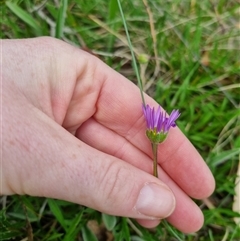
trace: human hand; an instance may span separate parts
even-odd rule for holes
[[[44,37],[35,39],[17,40],[2,40],[3,58],[2,72],[3,115],[3,158],[2,195],[14,194],[50,197],[65,200],[84,205],[109,214],[134,218],[145,227],[155,227],[164,218],[168,216],[167,220],[182,232],[194,232],[202,226],[203,218],[202,213],[190,197],[200,199],[209,196],[214,188],[214,180],[208,168],[196,150],[178,128],[172,128],[166,141],[159,146],[159,180],[152,175],[152,155],[150,142],[145,135],[146,126],[142,111],[142,106],[139,90],[135,85],[93,56],[87,53],[58,40]],[[146,95],[146,102],[152,106],[157,106],[156,102]]]

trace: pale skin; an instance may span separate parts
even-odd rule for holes
[[[188,233],[199,230],[203,222],[203,216],[201,210],[190,198],[202,199],[207,197],[213,192],[215,184],[213,176],[204,161],[194,147],[178,128],[172,128],[166,141],[158,147],[158,168],[159,180],[152,175],[152,156],[151,145],[145,134],[146,125],[142,111],[141,100],[139,89],[134,84],[92,55],[61,41],[51,38],[43,37],[34,39],[16,40],[2,40],[2,128],[3,146],[1,188],[1,195],[24,194],[60,199],[87,206],[109,214],[134,218],[142,225],[146,227],[156,227],[164,217],[180,231]],[[149,105],[157,107],[157,103],[145,94],[146,101]]]

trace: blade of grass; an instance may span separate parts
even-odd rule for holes
[[[60,10],[59,8],[58,16],[56,24],[56,32],[55,37],[61,39],[63,36],[65,21],[67,9],[68,4],[68,0],[62,0],[61,3]]]
[[[61,209],[60,210],[59,206],[56,201],[52,199],[48,199],[48,204],[49,206],[51,211],[56,218],[57,220],[66,231],[67,231],[66,225],[65,222]]]
[[[97,241],[97,238],[93,232],[86,226],[81,229],[82,231],[82,235],[83,241]]]
[[[54,240],[54,241],[58,240],[62,240],[60,238],[64,235],[60,233],[56,234],[54,234],[49,237],[49,238],[42,240],[43,241],[47,240],[48,241]]]
[[[236,149],[229,150],[221,152],[221,153],[216,156],[212,158],[211,163],[213,166],[217,166],[231,159],[231,158],[240,154],[240,149],[236,148]]]
[[[231,241],[238,240],[233,238],[237,237],[235,238],[239,237],[240,233],[240,222],[239,224],[235,226],[235,228],[232,233],[231,238],[228,240]]]
[[[154,73],[154,77],[153,81],[157,76],[160,70],[160,62],[158,56],[157,43],[156,32],[154,24],[154,20],[152,12],[147,0],[142,0],[145,6],[147,14],[148,14],[149,20],[149,25],[151,33],[153,44],[153,49],[155,60],[156,65],[155,68]]]
[[[121,218],[121,229],[123,237],[124,237],[123,240],[130,241],[130,234],[129,227],[127,223],[127,218]]]
[[[114,18],[115,20],[116,14],[118,9],[117,2],[116,0],[110,0],[108,6],[108,21],[109,23],[113,22]],[[112,47],[113,48],[115,40],[116,37],[114,35],[110,35],[108,41],[107,45],[108,47],[108,52],[111,52]],[[112,63],[112,58],[109,57],[107,60],[107,62],[110,66]],[[114,29],[112,30],[116,31],[116,23],[113,23],[111,29]]]
[[[182,103],[184,102],[186,98],[185,99],[187,89],[191,78],[197,69],[198,69],[199,65],[198,63],[193,66],[193,67],[189,72],[189,73],[184,80],[182,84],[176,92],[171,102],[171,106],[175,106],[177,102],[178,103],[180,102]]]
[[[134,70],[136,75],[140,90],[140,92],[142,100],[144,106],[146,106],[144,97],[143,93],[143,89],[142,82],[140,78],[140,74],[139,73],[137,64],[133,49],[133,48],[129,34],[128,29],[124,15],[121,4],[120,0],[117,0],[118,4],[118,5],[122,19],[123,23],[127,38],[130,50],[132,57],[132,61]]]
[[[73,240],[77,237],[75,237],[79,231],[80,227],[79,225],[82,219],[83,214],[84,212],[84,208],[75,218],[72,222],[69,229],[68,230],[63,240],[64,241]]]
[[[23,21],[31,27],[36,30],[39,35],[41,31],[40,28],[40,27],[37,21],[29,14],[16,4],[12,2],[8,1],[7,0],[6,4],[9,9]]]
[[[167,220],[163,220],[163,223],[166,228],[169,232],[170,233],[179,241],[183,241],[183,239],[178,236],[178,235],[174,230],[166,221]]]

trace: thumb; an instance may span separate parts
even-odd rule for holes
[[[3,163],[3,194],[26,194],[34,196],[41,196],[65,200],[87,206],[111,215],[125,216],[140,219],[158,219],[167,217],[172,213],[175,207],[175,199],[170,189],[162,182],[149,174],[142,171],[119,159],[96,150],[82,142],[41,112],[35,109],[32,111],[28,111],[28,116],[21,115],[21,123],[11,123],[4,128]]]

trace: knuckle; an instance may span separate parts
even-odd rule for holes
[[[130,200],[131,194],[131,189],[132,185],[131,180],[132,175],[128,168],[123,166],[120,166],[114,162],[110,163],[104,174],[102,178],[101,187],[100,192],[104,193],[104,197],[106,205],[111,205],[116,207],[123,204],[123,202],[127,202],[129,198]]]

